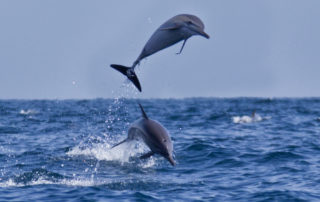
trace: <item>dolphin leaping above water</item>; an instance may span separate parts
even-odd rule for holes
[[[143,117],[137,120],[133,123],[129,129],[128,133],[128,137],[124,140],[118,143],[111,148],[113,148],[127,141],[131,141],[137,139],[142,139],[146,145],[150,148],[151,151],[145,154],[140,157],[142,159],[148,158],[155,154],[159,154],[168,160],[173,166],[176,164],[173,158],[173,147],[172,142],[168,133],[164,127],[158,122],[154,120],[148,118],[141,105],[139,104]]]
[[[138,89],[141,93],[141,86],[139,81],[135,73],[134,69],[138,63],[139,64],[141,60],[159,51],[175,44],[183,40],[183,43],[181,48],[179,54],[181,53],[187,40],[194,35],[199,35],[209,39],[209,35],[204,32],[204,25],[202,21],[196,16],[188,14],[181,14],[176,16],[175,16],[170,19],[160,26],[153,34],[147,42],[144,47],[142,51],[131,67],[128,67],[120,65],[112,64],[110,66],[128,77]]]

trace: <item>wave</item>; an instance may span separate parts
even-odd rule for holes
[[[1,182],[0,183],[0,187],[4,187],[2,188],[9,187],[23,187],[27,186],[46,185],[58,185],[77,186],[84,187],[97,186],[101,185],[106,184],[106,182],[102,182],[96,181],[91,178],[87,179],[70,179],[52,180],[46,179],[46,176],[43,176],[36,179],[31,180],[25,183],[17,181],[13,178],[8,179],[7,181]]]
[[[25,109],[21,109],[19,113],[19,114],[24,115],[37,114],[38,112],[38,111],[30,109],[24,110]]]
[[[257,161],[261,163],[266,163],[270,164],[270,162],[281,162],[283,163],[289,161],[300,159],[305,159],[305,157],[303,155],[295,153],[296,152],[282,151],[273,151],[265,154],[258,160]]]
[[[262,120],[262,117],[256,115],[255,117],[245,116],[236,116],[232,117],[233,123],[247,123],[258,122]]]
[[[248,195],[248,200],[246,201],[305,201],[305,196],[307,195],[302,191],[298,191],[280,190],[276,190],[271,189],[264,191],[260,191],[260,190],[254,193]],[[310,201],[308,200],[306,200],[306,201]]]
[[[232,119],[233,123],[248,123],[259,122],[264,120],[271,119],[271,117],[270,116],[262,117],[258,114],[253,115],[255,116],[246,116],[248,115],[240,116],[233,116]]]
[[[64,176],[57,173],[51,172],[45,169],[40,168],[38,169],[34,169],[30,172],[26,172],[22,174],[2,181],[0,177],[0,188],[15,187],[24,187],[42,185],[62,185],[80,187],[105,186],[109,187],[111,189],[122,189],[135,187],[144,186],[144,188],[148,188],[148,184],[152,184],[154,188],[156,185],[160,186],[158,182],[151,181],[143,179],[135,179],[130,177],[116,178],[107,178],[109,179],[104,178],[103,180],[99,178],[93,174],[85,176],[76,176],[74,173],[71,178],[71,176]]]
[[[15,186],[19,187],[31,185],[48,184],[53,184],[65,178],[64,176],[57,173],[51,172],[45,169],[39,168],[38,169],[34,169],[31,171],[22,173],[22,174],[8,179],[7,181],[1,182],[0,183],[0,187],[6,187]]]

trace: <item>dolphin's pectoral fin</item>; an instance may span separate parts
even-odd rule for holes
[[[181,54],[182,51],[184,47],[187,40],[188,39],[185,39],[179,53],[175,53],[177,54]]]
[[[153,151],[151,151],[147,153],[142,155],[141,157],[140,155],[140,159],[145,159],[150,157],[155,154]]]
[[[112,146],[111,149],[129,140],[128,139],[127,137],[126,139],[125,139],[122,141]]]

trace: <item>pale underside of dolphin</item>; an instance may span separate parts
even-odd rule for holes
[[[130,127],[128,133],[128,137],[124,140],[118,143],[111,148],[113,148],[125,142],[140,139],[149,147],[150,151],[140,157],[142,159],[148,158],[155,154],[159,154],[168,160],[173,166],[176,164],[173,158],[173,147],[171,139],[166,129],[158,122],[154,120],[148,118],[141,105],[139,104],[143,117],[135,121]]]
[[[183,41],[179,54],[181,53],[187,40],[194,35],[199,35],[204,37],[209,38],[208,34],[204,32],[204,25],[202,21],[196,16],[188,14],[181,14],[171,18],[159,27],[153,34],[147,42],[142,50],[140,54],[131,67],[122,66],[122,65],[111,64],[110,66],[128,77],[129,80],[137,87],[140,92],[142,91],[140,83],[135,73],[134,69],[138,63],[139,64],[141,60],[161,50],[171,46],[181,41]]]

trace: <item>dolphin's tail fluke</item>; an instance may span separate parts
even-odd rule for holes
[[[111,64],[110,66],[115,69],[122,73],[122,74],[126,75],[129,80],[135,85],[137,89],[141,92],[141,86],[137,76],[135,73],[134,69],[130,67],[123,66],[121,65]]]

